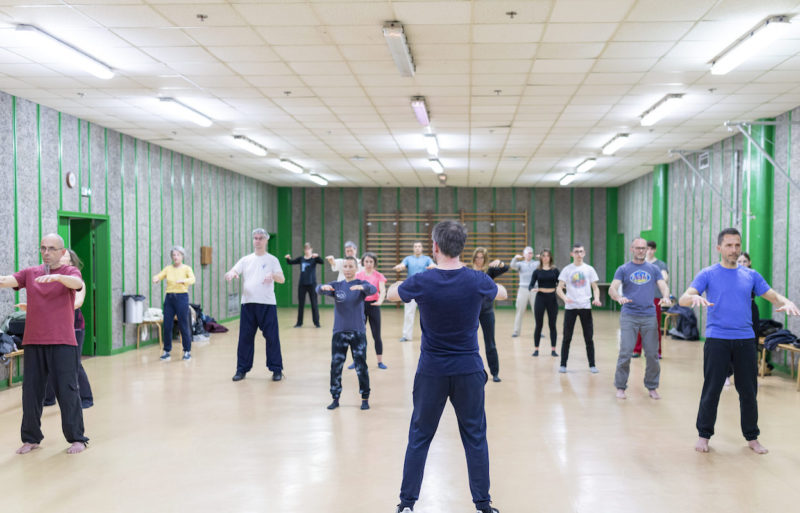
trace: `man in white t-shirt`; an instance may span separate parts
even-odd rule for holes
[[[357,257],[357,247],[354,241],[349,240],[345,242],[345,258],[334,258],[333,254],[325,257],[330,266],[332,271],[339,273],[336,281],[341,281],[345,278],[343,271],[343,264],[346,257],[352,257],[356,259],[357,265],[357,272],[362,272],[364,269],[360,259]]]
[[[266,341],[266,366],[273,374],[273,381],[280,381],[282,377],[282,359],[280,345],[274,283],[285,283],[283,271],[277,258],[266,251],[269,235],[264,229],[258,228],[252,231],[254,252],[240,259],[225,275],[225,280],[230,281],[242,277],[242,292],[239,337],[237,355],[237,369],[232,381],[241,381],[252,368],[254,357],[254,340],[257,329],[261,329]]]
[[[565,309],[561,358],[560,373],[565,373],[573,330],[576,322],[576,318],[580,317],[589,366],[592,373],[597,373],[598,369],[595,365],[593,335],[593,322],[591,310],[592,305],[601,306],[599,287],[597,283],[599,279],[595,269],[584,262],[585,250],[582,244],[575,243],[570,254],[574,260],[560,272],[558,286],[556,290],[557,294],[565,303]]]

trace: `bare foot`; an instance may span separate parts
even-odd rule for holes
[[[705,453],[709,452],[709,439],[707,438],[699,437],[695,445],[695,451]]]
[[[763,446],[762,446],[758,440],[753,440],[748,442],[748,445],[751,449],[752,450],[758,454],[767,454],[769,451]]]
[[[624,389],[617,389],[616,396],[616,398],[621,399],[625,399],[627,398]]]
[[[649,397],[655,400],[660,400],[661,398],[657,391],[658,390],[653,389],[649,390]]]
[[[724,386],[728,387],[731,386],[731,382],[730,377],[727,377],[725,381]]]
[[[29,453],[30,452],[39,447],[39,444],[28,443],[24,443],[20,448],[16,450],[16,454],[20,454],[20,455]]]
[[[67,454],[77,454],[84,451],[86,449],[86,445],[82,442],[75,442],[66,450]]]

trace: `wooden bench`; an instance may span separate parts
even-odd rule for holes
[[[23,356],[24,352],[22,349],[8,353],[4,354],[5,358],[9,359],[8,372],[8,384],[9,388],[13,385],[13,372],[14,358]]]
[[[784,350],[790,353],[792,362],[791,367],[792,378],[794,378],[795,370],[795,355],[800,354],[800,348],[797,347],[791,344],[778,344],[777,349]],[[766,370],[766,356],[768,351],[764,345],[764,341],[765,337],[760,337],[759,344],[761,348],[761,352],[759,368],[759,375],[764,377]],[[800,372],[797,372],[797,382],[796,389],[800,392]]]
[[[139,348],[141,339],[141,335],[140,335],[142,327],[148,325],[153,325],[157,327],[158,336],[160,348],[163,350],[162,329],[162,320],[155,320],[153,321],[144,321],[137,325],[137,329],[136,346],[138,350]]]

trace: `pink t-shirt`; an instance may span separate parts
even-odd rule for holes
[[[368,275],[363,271],[359,271],[354,278],[366,281],[375,286],[378,292],[369,296],[365,297],[364,301],[367,302],[377,301],[380,296],[380,283],[385,283],[387,280],[384,275],[377,271],[373,271],[372,274]]]
[[[23,288],[27,288],[27,307],[26,324],[23,339],[23,345],[68,345],[77,346],[74,328],[75,319],[74,306],[76,290],[68,288],[59,282],[37,283],[35,279],[46,274],[44,265],[30,267],[13,274],[18,284],[17,290]],[[72,266],[62,266],[51,270],[50,274],[58,274],[82,278],[79,270]]]

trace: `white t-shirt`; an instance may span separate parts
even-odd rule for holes
[[[566,296],[573,301],[565,304],[565,309],[590,309],[592,298],[592,283],[599,281],[598,275],[593,267],[585,263],[577,267],[573,262],[562,270],[559,276],[559,281],[564,281],[566,285]]]
[[[338,276],[336,281],[341,281],[345,279],[343,271],[343,265],[345,258],[338,258],[334,259],[334,263],[331,267],[333,272],[338,272]],[[357,272],[364,271],[361,261],[357,258]]]
[[[239,274],[242,284],[242,292],[241,303],[256,303],[270,305],[277,305],[274,291],[274,281],[263,282],[266,274],[271,272],[275,275],[283,275],[283,271],[277,258],[269,253],[259,256],[253,253],[242,258],[233,266],[232,270]]]

